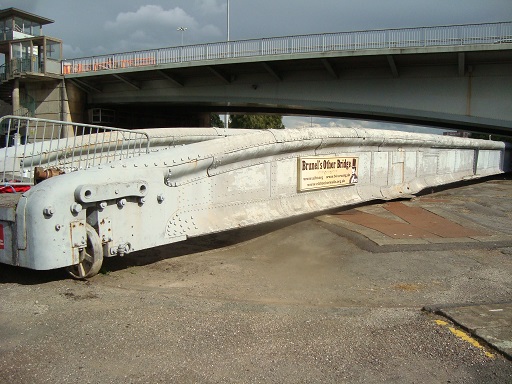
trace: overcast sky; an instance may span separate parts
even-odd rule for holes
[[[54,20],[53,24],[44,27],[44,34],[62,39],[64,47],[64,58],[73,58],[110,53],[181,45],[181,34],[176,28],[183,27],[187,28],[183,35],[184,44],[197,44],[221,41],[227,39],[227,0],[4,0],[0,0],[0,9],[13,7]],[[230,40],[236,40],[276,36],[361,30],[507,21],[512,21],[512,0],[310,0],[229,0],[230,10]]]
[[[181,35],[176,28],[185,26],[184,44],[194,44],[221,41],[227,39],[227,0],[9,0],[0,0],[1,8],[14,7],[46,17],[56,21],[44,28],[45,35],[60,38],[64,41],[64,58],[71,58],[109,53],[180,45]],[[512,0],[302,0],[230,0],[230,40],[289,35],[360,30],[505,21],[512,21]]]

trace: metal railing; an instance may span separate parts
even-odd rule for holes
[[[0,184],[6,185],[30,185],[34,183],[36,167],[58,174],[66,173],[149,153],[149,137],[146,133],[115,128],[42,119],[14,116],[5,116],[0,119],[0,165],[1,179]]]
[[[20,98],[20,108],[17,110],[13,111],[12,115],[18,116],[29,117],[34,117],[35,115],[36,106],[35,99],[26,93],[26,91],[21,91],[21,89],[19,94]]]
[[[62,71],[63,75],[95,71],[146,66],[155,66],[172,63],[265,56],[316,52],[345,51],[352,51],[372,49],[387,49],[415,47],[453,46],[480,44],[491,44],[512,43],[512,22],[427,27],[361,31],[292,36],[234,41],[164,48],[73,59],[62,61]]]
[[[9,80],[22,73],[31,72],[40,72],[38,67],[37,62],[34,62],[30,59],[13,59],[8,62],[0,66],[0,80],[4,81]]]

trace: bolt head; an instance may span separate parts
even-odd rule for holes
[[[43,209],[43,214],[48,216],[52,216],[55,212],[54,208],[52,206],[48,206]]]
[[[72,213],[77,214],[81,212],[83,208],[81,204],[75,203],[73,203],[70,208]]]

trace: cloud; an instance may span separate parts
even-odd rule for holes
[[[115,48],[111,48],[111,52],[117,52],[150,49],[164,47],[179,44],[180,34],[176,31],[178,27],[186,27],[187,31],[184,41],[191,41],[193,34],[197,34],[202,32],[198,28],[198,22],[179,6],[171,9],[165,9],[159,5],[145,5],[140,7],[135,11],[129,11],[118,13],[113,20],[109,20],[104,23],[105,30],[109,35],[108,41],[111,45],[115,44]],[[203,27],[207,33],[212,32],[212,28]]]
[[[206,14],[226,14],[227,0],[196,0],[197,6],[200,10],[202,12]]]
[[[210,24],[203,27],[199,30],[200,35],[206,37],[204,38],[208,37],[217,39],[221,37],[224,37],[225,33],[225,32],[220,30],[217,26]]]
[[[66,58],[73,58],[81,56],[85,55],[84,54],[84,53],[79,47],[75,47],[71,45],[63,43],[63,57]]]
[[[102,55],[112,53],[112,49],[107,48],[102,45],[100,45],[98,46],[92,47],[91,50],[92,55]]]
[[[148,37],[145,31],[141,30],[136,30],[130,35],[130,39],[135,40],[144,40]]]
[[[196,26],[197,23],[193,17],[189,15],[181,8],[177,7],[167,10],[158,5],[147,5],[140,7],[136,12],[123,12],[119,13],[114,21],[107,21],[104,26],[108,30],[115,31],[152,30],[159,29],[163,26],[173,27],[184,26]]]

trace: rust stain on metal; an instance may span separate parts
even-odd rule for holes
[[[45,180],[65,173],[64,171],[58,168],[49,168],[45,169],[42,167],[35,167],[34,170],[34,180],[35,184],[40,183],[40,182]]]

